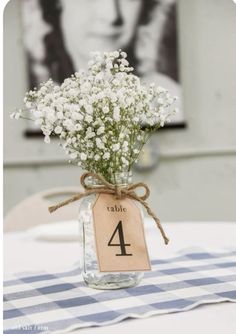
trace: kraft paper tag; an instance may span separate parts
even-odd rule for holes
[[[93,216],[97,255],[100,272],[139,271],[146,271],[151,269],[146,243],[143,224],[140,211],[134,201],[128,198],[120,199],[116,199],[115,196],[108,194],[99,194],[93,208]]]

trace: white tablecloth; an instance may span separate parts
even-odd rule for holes
[[[146,331],[153,333],[161,332],[167,334],[173,333],[190,334],[208,333],[221,334],[224,332],[228,334],[236,334],[236,304],[232,303],[223,303],[221,304],[207,305],[199,307],[190,311],[151,317],[146,319],[127,320],[114,325],[105,327],[80,329],[78,332],[84,334],[102,333],[103,334],[110,333],[114,334],[127,333],[142,333]],[[159,233],[152,221],[148,219],[145,223],[147,232],[147,241],[151,258],[173,257],[184,249],[196,251],[201,248],[210,251],[225,251],[236,248],[236,222],[185,222],[165,223],[164,227],[171,241],[168,247],[164,245]],[[4,268],[5,274],[10,274],[15,272],[45,270],[51,271],[56,270],[65,270],[77,261],[79,256],[79,247],[78,242],[54,242],[35,240],[29,232],[19,232],[6,234],[4,238],[4,246],[5,250],[4,255]]]

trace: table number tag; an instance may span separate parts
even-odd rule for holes
[[[98,263],[100,272],[140,271],[144,271],[151,270],[150,262],[148,254],[140,210],[133,200],[128,198],[118,199],[113,195],[107,194],[99,194],[93,207],[93,216]]]

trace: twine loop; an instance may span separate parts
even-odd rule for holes
[[[166,245],[169,241],[162,227],[159,219],[150,208],[146,200],[150,196],[150,191],[148,187],[145,183],[141,182],[137,183],[133,183],[127,186],[121,186],[110,183],[106,180],[99,174],[90,172],[85,172],[81,177],[80,181],[85,191],[74,196],[68,199],[53,206],[49,206],[49,212],[51,213],[64,206],[81,199],[82,198],[88,196],[92,194],[100,194],[102,193],[114,195],[117,199],[128,198],[135,200],[142,204],[145,208],[149,216],[153,218],[156,224],[159,229]],[[95,179],[100,182],[99,187],[95,187],[86,183],[86,181],[89,177],[93,177]],[[144,195],[138,195],[135,191],[140,188],[144,188]]]

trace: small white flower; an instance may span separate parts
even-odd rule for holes
[[[87,141],[87,148],[93,148],[94,145],[92,141]]]
[[[75,130],[78,131],[82,130],[82,125],[79,123],[78,122],[75,126]]]
[[[114,108],[113,115],[114,120],[118,122],[120,119],[120,108],[117,106]]]
[[[118,58],[119,56],[119,52],[118,51],[114,51],[113,54],[114,58]]]
[[[119,84],[119,80],[118,79],[114,79],[112,83],[116,86],[120,85]]]
[[[73,132],[75,131],[75,125],[71,119],[66,119],[64,122],[63,120],[63,124],[68,131]]]
[[[79,120],[80,118],[80,113],[73,111],[71,114],[71,118],[75,121]]]
[[[112,93],[111,92],[110,98],[113,103],[117,101],[117,97],[116,94]]]
[[[50,143],[50,137],[46,135],[44,138],[44,142],[46,143]]]
[[[77,152],[74,152],[70,154],[70,158],[74,160],[75,159],[77,158],[78,154]]]
[[[85,108],[87,113],[90,114],[92,114],[93,113],[93,109],[91,105],[87,105]]]
[[[59,119],[63,119],[63,112],[57,112],[56,115],[57,118]]]
[[[99,92],[97,95],[97,99],[99,100],[103,99],[105,95],[104,96],[104,92]]]
[[[10,118],[13,119],[14,119],[18,120],[22,115],[22,109],[20,109],[10,114]]]
[[[62,130],[62,127],[60,126],[56,126],[56,129],[55,127],[54,131],[56,134],[61,134]]]
[[[32,102],[28,101],[26,101],[25,106],[26,104],[26,108],[30,109],[32,106]]]
[[[108,152],[104,153],[103,158],[104,160],[108,160],[110,158],[110,154],[111,153]]]
[[[112,69],[113,67],[113,65],[111,61],[107,63],[106,66],[107,69]]]
[[[84,99],[80,99],[82,100],[79,100],[79,105],[82,106],[86,105],[86,101]]]
[[[83,120],[83,115],[81,113],[77,113],[76,115],[76,119],[80,121]]]
[[[120,145],[118,142],[117,144],[113,144],[113,146],[112,147],[115,152],[119,150],[120,149]]]
[[[104,147],[104,145],[100,138],[96,138],[96,144],[99,149],[103,149]]]
[[[47,115],[47,120],[48,120],[52,123],[54,123],[56,121],[56,117],[54,113],[51,113]]]
[[[129,163],[126,158],[122,156],[121,159],[122,162],[126,165],[130,164]]]
[[[15,115],[15,119],[18,120],[20,118],[21,114],[22,113],[16,113]]]
[[[97,131],[97,135],[102,135],[100,134],[104,133],[105,129],[104,126],[100,126],[102,127],[99,127]]]
[[[85,121],[89,123],[91,123],[93,120],[92,116],[88,115],[85,116]]]
[[[103,109],[103,111],[105,114],[109,113],[110,109],[109,111],[109,107],[105,106]]]
[[[156,88],[156,92],[159,94],[166,92],[166,91],[162,86],[161,88],[160,86]]]
[[[83,153],[80,154],[80,158],[83,162],[84,161],[87,159],[87,154]]]
[[[122,62],[122,65],[126,67],[127,65],[128,67],[129,63],[126,59],[122,59],[121,64]]]
[[[90,132],[85,136],[89,139],[90,139],[94,137],[95,137],[96,133],[95,135],[95,132]]]
[[[58,112],[62,113],[63,111],[63,106],[60,104],[56,104],[56,108]]]

